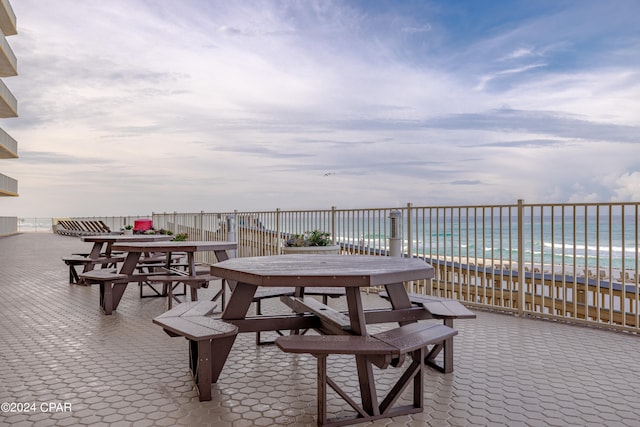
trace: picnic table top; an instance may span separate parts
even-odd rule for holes
[[[101,243],[108,242],[106,243],[125,242],[143,242],[164,241],[169,241],[174,237],[170,235],[166,235],[158,234],[159,235],[150,234],[148,235],[142,234],[140,235],[105,235],[83,236],[82,235],[81,240],[85,242]]]
[[[141,242],[131,241],[133,242],[118,241],[113,245],[113,249],[131,252],[145,252],[149,251],[158,252],[164,252],[181,251],[188,252],[211,251],[233,250],[237,248],[236,242],[220,241],[161,241]]]
[[[210,268],[213,275],[258,286],[290,286],[365,287],[398,283],[411,280],[428,279],[434,277],[434,268],[422,260],[405,258],[370,256],[326,255],[286,255],[236,258],[217,263]]]

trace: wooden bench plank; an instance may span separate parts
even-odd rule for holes
[[[458,301],[434,296],[409,293],[409,299],[412,303],[418,306],[422,306],[429,315],[435,319],[442,319],[445,326],[454,327],[454,319],[473,319],[477,316]],[[425,359],[425,363],[445,373],[453,372],[453,338],[448,338],[443,343],[437,344],[433,347]],[[444,350],[444,363],[440,365],[435,360],[438,354]],[[378,294],[383,298],[388,299],[388,295],[385,291]]]
[[[171,317],[177,317],[190,310],[194,307],[203,302],[204,301],[196,301],[194,302],[184,302],[175,306],[172,309],[165,312],[160,315],[156,316],[156,319],[160,318]]]
[[[303,298],[283,296],[281,297],[281,301],[298,313],[303,313],[307,312],[312,313],[319,317],[323,326],[325,326],[330,330],[339,332],[342,331],[347,331],[351,329],[351,323],[348,316],[320,302],[313,298],[307,297]]]
[[[436,319],[452,318],[459,319],[475,319],[476,315],[459,302],[454,300],[443,300],[441,301],[426,301],[421,303],[424,308]]]
[[[407,353],[434,343],[441,342],[458,334],[457,330],[440,324],[431,324],[422,322],[409,324],[376,334],[367,336],[349,335],[293,335],[276,338],[276,345],[285,352],[298,353],[320,354],[387,355],[398,355]]]
[[[290,335],[288,336],[278,337],[275,342],[282,351],[290,353],[323,354],[343,354],[366,355],[393,355],[398,353],[396,348],[382,341],[371,336],[339,335]]]
[[[208,340],[216,338],[221,338],[237,334],[237,326],[225,322],[212,319],[208,319],[211,321],[204,321],[205,317],[192,316],[194,317],[174,317],[154,318],[153,322],[167,330],[193,341],[197,341]]]
[[[82,278],[86,280],[101,281],[119,281],[130,278],[125,274],[116,273],[115,269],[101,269],[99,270],[94,270],[78,275]]]
[[[476,315],[457,300],[442,298],[434,296],[409,293],[409,300],[414,304],[423,306],[434,318],[439,319],[451,318],[456,319],[471,319],[476,318]],[[384,291],[379,293],[379,296],[385,299],[388,299],[388,294]]]
[[[427,345],[450,339],[457,334],[456,330],[444,325],[423,323],[412,323],[370,336],[340,335],[318,336],[305,336],[295,335],[276,338],[276,345],[285,352],[296,353],[310,353],[316,357],[318,366],[317,403],[318,425],[340,426],[359,422],[372,421],[380,418],[419,412],[423,409],[424,390],[423,381],[423,362]],[[367,362],[375,364],[381,368],[387,368],[389,364],[400,367],[406,354],[411,355],[411,363],[387,393],[381,403],[368,410],[364,403],[361,407],[327,375],[327,357],[332,354],[353,354],[357,359],[364,357]],[[357,412],[352,419],[327,420],[327,390],[330,386]],[[413,401],[412,405],[393,406],[402,393],[413,382]],[[367,386],[375,387],[372,375],[367,382]]]
[[[440,324],[431,324],[420,322],[405,325],[373,335],[373,337],[397,349],[400,354],[404,354],[426,346],[432,344],[439,343],[454,336],[458,333],[456,329]]]
[[[179,315],[182,317],[206,316],[212,313],[217,307],[217,303],[213,301],[205,300],[203,301],[198,301],[191,305],[188,310]]]
[[[178,282],[187,284],[190,286],[199,288],[200,287],[205,287],[201,285],[220,278],[215,276],[204,274],[193,276],[188,276],[177,274],[161,274],[150,278],[150,281],[156,282],[167,283]]]

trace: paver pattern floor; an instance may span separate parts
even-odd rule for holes
[[[60,257],[76,252],[88,252],[89,246],[76,238],[44,233],[30,233],[0,238],[0,382],[0,425],[33,426],[237,426],[314,426],[316,422],[316,363],[312,356],[285,354],[273,346],[255,346],[253,333],[240,335],[218,382],[212,385],[213,400],[200,403],[188,370],[187,343],[183,338],[171,338],[150,320],[166,310],[165,298],[139,298],[137,285],[131,284],[113,316],[102,315],[98,302],[98,288],[68,284],[68,271]],[[478,319],[456,322],[459,333],[455,340],[455,372],[445,375],[428,368],[425,372],[425,412],[361,425],[421,426],[640,426],[640,337],[635,335],[487,312],[477,311]],[[358,390],[351,357],[330,357],[331,374],[350,392]],[[381,391],[396,378],[397,369],[378,370]],[[365,306],[384,306],[385,301],[374,295],[365,296]],[[287,310],[276,300],[263,305],[267,311]],[[337,397],[330,402],[336,415],[346,409]],[[343,301],[330,301],[330,305],[340,308]]]

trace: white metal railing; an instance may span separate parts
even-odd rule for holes
[[[17,117],[17,100],[2,80],[0,80],[0,98],[4,100],[7,106],[11,110],[11,114],[4,117]]]
[[[191,228],[197,235],[201,223],[208,232],[217,231],[216,238],[225,239],[226,216],[233,216],[236,224],[234,236],[239,245],[238,256],[276,255],[289,235],[315,229],[329,231],[346,254],[389,255],[390,217],[392,211],[400,212],[402,255],[423,258],[436,267],[436,276],[432,281],[407,284],[413,291],[458,299],[472,306],[569,321],[602,325],[613,328],[640,331],[638,256],[639,203],[539,204],[529,204],[519,201],[511,205],[416,207],[410,204],[403,207],[376,209],[269,211],[210,213],[191,213],[154,214],[154,224],[164,222],[177,230]]]
[[[17,75],[17,60],[15,55],[8,42],[7,42],[5,37],[0,37],[0,49],[4,54],[8,63],[13,71],[11,73],[7,73],[6,76],[13,76]]]
[[[5,195],[14,196],[18,194],[18,181],[15,179],[7,176],[3,174],[0,174],[0,193]]]
[[[0,158],[6,158],[4,157],[13,158],[17,157],[18,145],[17,141],[8,134],[2,129],[0,127]],[[3,156],[2,151],[6,151],[8,154],[7,156]]]
[[[434,280],[406,284],[412,291],[458,299],[472,306],[534,316],[640,332],[639,302],[640,298],[639,274],[640,203],[527,204],[520,200],[516,204],[496,205],[420,207],[410,205],[391,208],[306,210],[244,211],[209,213],[153,213],[152,218],[154,227],[187,234],[191,240],[235,240],[238,244],[237,257],[279,254],[286,239],[293,234],[316,229],[330,232],[344,254],[389,256],[392,227],[390,218],[392,211],[399,222],[401,255],[425,259],[436,268]],[[216,262],[205,255],[201,255],[202,262]]]

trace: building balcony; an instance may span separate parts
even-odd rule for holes
[[[15,55],[8,43],[4,37],[0,37],[0,77],[8,77],[17,75],[17,60]]]
[[[18,196],[18,191],[17,189],[18,185],[18,181],[12,178],[2,174],[0,174],[0,197],[5,196],[14,196],[12,197]]]
[[[8,0],[0,0],[0,29],[5,36],[17,35],[16,17],[14,12]]]
[[[17,100],[11,92],[4,83],[0,79],[0,118],[9,118],[18,116],[17,109]]]
[[[5,130],[0,129],[0,159],[18,158],[17,145],[17,141],[4,131]]]

